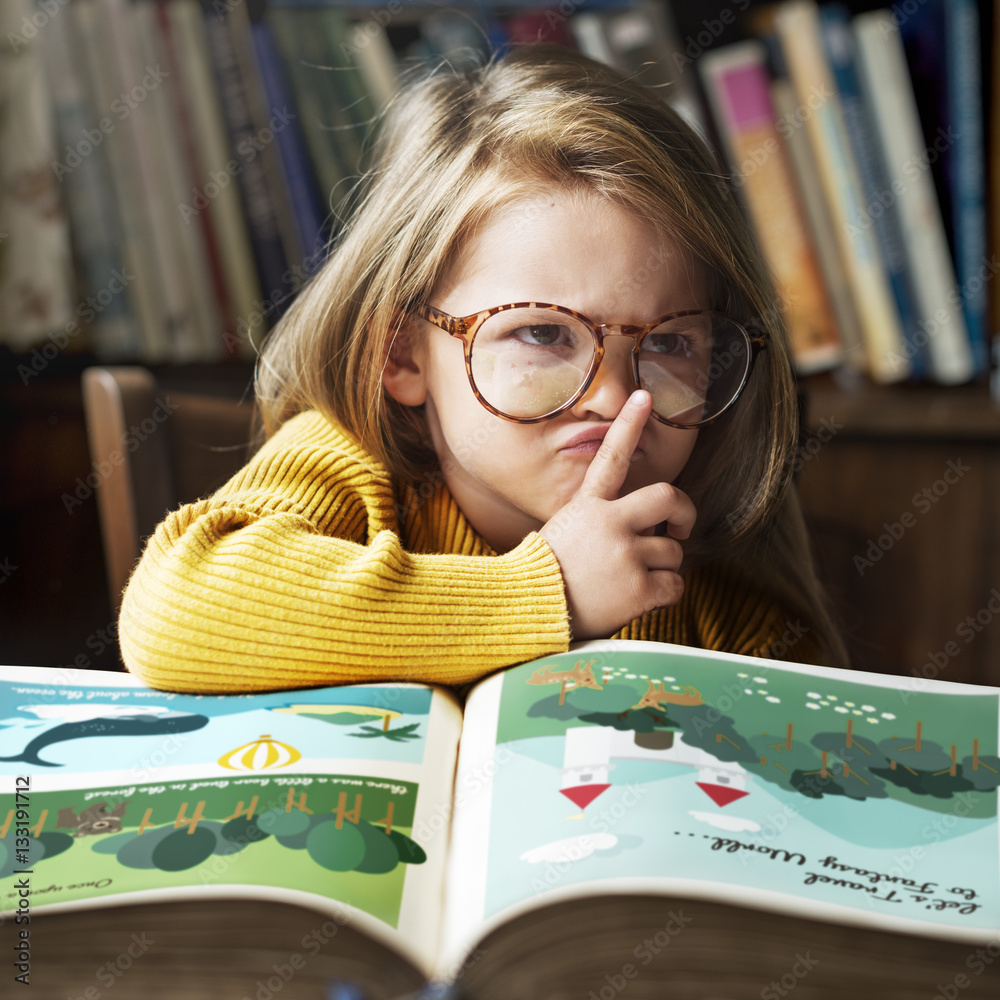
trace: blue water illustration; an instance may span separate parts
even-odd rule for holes
[[[582,807],[561,790],[567,783],[563,736],[547,736],[514,741],[504,745],[503,765],[497,768],[493,793],[486,900],[486,915],[552,890],[597,879],[628,877],[693,877],[869,909],[876,914],[939,921],[965,927],[992,927],[1000,924],[1000,876],[996,817],[971,819],[960,795],[949,812],[933,812],[891,799],[808,798],[750,775],[716,775],[717,782],[732,780],[739,790],[727,790],[695,767],[666,761],[611,759],[602,790]]]
[[[47,769],[74,772],[118,770],[138,772],[139,778],[155,767],[215,763],[225,757],[233,768],[247,767],[257,749],[256,760],[270,759],[270,768],[298,759],[357,759],[417,763],[423,759],[431,692],[427,689],[358,687],[308,690],[248,696],[188,696],[133,688],[99,689],[34,686],[0,682],[0,775]]]

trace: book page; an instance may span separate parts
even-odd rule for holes
[[[470,695],[456,785],[456,817],[448,884],[461,887],[449,897],[445,963],[475,961],[474,943],[487,929],[523,910],[587,892],[655,892],[699,896],[822,919],[970,940],[994,937],[1000,926],[1000,856],[996,792],[1000,779],[998,689],[799,666],[662,644],[611,641],[591,644],[508,671],[483,683]]]
[[[447,838],[427,836],[450,800],[462,716],[452,695],[419,685],[368,685],[231,696],[184,695],[150,690],[127,674],[35,668],[0,668],[0,910],[90,906],[197,894],[254,895],[302,903],[359,925],[425,969],[438,945],[438,914]],[[425,830],[426,850],[414,832]]]

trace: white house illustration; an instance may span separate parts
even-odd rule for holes
[[[739,763],[722,761],[697,747],[686,744],[678,733],[674,733],[672,746],[664,749],[651,749],[636,745],[633,731],[601,726],[584,726],[566,729],[563,766],[560,771],[562,778],[560,792],[582,810],[611,786],[610,773],[615,767],[614,760],[652,760],[689,766],[697,772],[696,784],[718,807],[723,807],[748,795],[747,782],[752,777]]]

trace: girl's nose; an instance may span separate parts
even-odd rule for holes
[[[579,419],[596,417],[603,420],[614,420],[635,388],[630,355],[634,341],[628,336],[612,336],[605,339],[603,357],[594,379],[583,396],[571,407],[571,413]]]

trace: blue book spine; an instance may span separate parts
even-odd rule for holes
[[[880,155],[873,131],[872,117],[856,69],[855,42],[848,11],[840,5],[832,4],[821,7],[821,20],[824,45],[840,100],[845,125],[858,170],[864,201],[864,213],[861,224],[872,229],[898,311],[911,363],[911,379],[921,379],[929,376],[929,363],[925,348],[918,346],[924,338],[918,338],[920,319],[905,258],[896,205],[897,196]]]
[[[290,117],[281,130],[275,129],[279,153],[284,171],[287,190],[299,237],[302,259],[310,271],[315,271],[320,261],[323,238],[323,220],[319,207],[317,188],[304,138],[294,111],[290,111],[294,105],[283,71],[279,55],[269,27],[264,21],[254,21],[251,26],[252,38],[269,111],[275,116]]]
[[[987,333],[987,285],[991,272],[981,273],[987,261],[987,242],[985,192],[984,117],[980,52],[980,20],[976,0],[945,0],[944,12],[947,100],[954,144],[949,151],[947,180],[951,188],[951,206],[956,274],[977,377],[984,375],[989,367],[989,349]]]
[[[257,137],[248,96],[242,77],[233,39],[226,22],[226,11],[219,12],[211,0],[203,0],[207,40],[213,69],[217,82],[235,173],[239,177],[241,201],[247,221],[252,249],[264,298],[262,306],[272,319],[277,318],[268,311],[273,307],[275,313],[280,314],[287,291],[286,273],[288,265],[261,158],[256,145]]]

